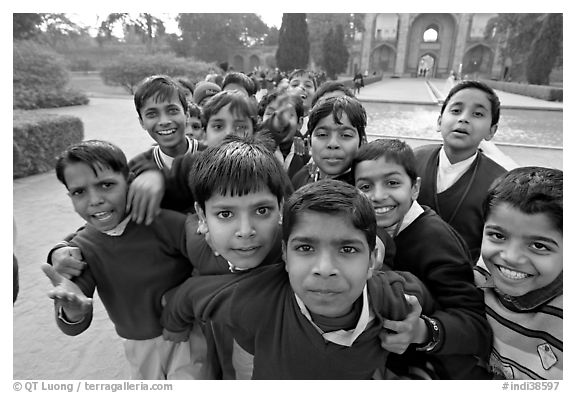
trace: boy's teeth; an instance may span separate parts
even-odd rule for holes
[[[375,212],[378,214],[383,214],[388,212],[394,208],[392,207],[381,207],[379,208],[375,208]]]
[[[498,268],[502,274],[504,276],[509,279],[515,280],[519,280],[527,278],[529,274],[511,270],[503,267],[502,266],[498,266]]]
[[[168,129],[170,130],[165,130],[157,131],[158,134],[163,135],[167,135],[171,134],[175,132],[175,129]]]
[[[101,220],[109,217],[111,213],[109,212],[99,212],[101,213],[96,213],[92,215],[97,219]]]

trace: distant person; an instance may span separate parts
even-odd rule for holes
[[[297,69],[290,74],[288,78],[288,90],[298,92],[303,100],[304,112],[304,116],[307,117],[310,109],[311,109],[311,102],[314,94],[317,88],[317,84],[316,80],[312,71],[301,69]]]
[[[328,81],[319,86],[319,87],[314,94],[311,103],[311,107],[314,107],[319,100],[328,98],[332,97],[345,96],[356,98],[352,90],[344,85],[342,82],[336,81]]]
[[[193,98],[193,102],[202,107],[203,107],[207,100],[222,90],[220,86],[216,84],[211,82],[201,81],[196,84],[194,90]]]
[[[482,244],[482,259],[476,267],[476,283],[484,290],[488,320],[494,333],[494,339],[490,363],[496,379],[512,379],[563,380],[563,174],[561,170],[538,167],[524,167],[515,169],[497,179],[489,189],[484,204],[485,221]]]
[[[481,140],[491,140],[497,131],[500,112],[500,101],[495,92],[484,83],[476,81],[463,81],[452,88],[442,105],[438,122],[438,129],[443,139],[443,144],[424,145],[415,149],[418,176],[422,178],[418,202],[433,209],[464,238],[469,248],[474,264],[479,259],[482,239],[483,218],[482,204],[487,191],[491,183],[507,170],[478,150]]]
[[[194,84],[188,78],[184,77],[176,77],[175,80],[184,90],[185,95],[187,102],[191,103],[193,100]]]
[[[117,146],[104,141],[90,140],[73,145],[65,150],[58,158],[56,164],[56,176],[67,189],[75,211],[86,221],[86,226],[76,233],[70,244],[79,248],[88,265],[73,282],[58,273],[52,266],[45,264],[42,268],[51,281],[54,287],[47,295],[54,300],[57,326],[66,334],[73,336],[80,334],[91,325],[93,313],[92,296],[96,290],[119,336],[122,337],[132,379],[202,379],[202,361],[198,354],[192,354],[189,342],[175,343],[163,339],[160,321],[162,295],[168,290],[178,285],[192,274],[192,266],[187,257],[185,234],[185,215],[164,209],[149,226],[131,222],[126,207],[129,178],[129,168],[124,154]]]
[[[190,138],[197,140],[201,144],[203,144],[205,134],[202,123],[202,108],[197,104],[193,102],[189,102],[188,107],[189,117],[186,128],[186,135]]]
[[[225,75],[222,86],[222,90],[236,90],[244,94],[248,97],[254,97],[257,89],[255,84],[253,80],[248,76],[240,72],[230,72]]]
[[[363,75],[359,72],[354,76],[353,83],[354,81],[354,94],[359,94],[362,87],[364,87],[364,79]]]

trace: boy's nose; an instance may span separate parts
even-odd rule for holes
[[[254,226],[249,218],[240,218],[238,228],[236,232],[236,236],[241,238],[254,236],[256,232]]]
[[[333,262],[333,258],[331,254],[327,251],[321,251],[316,259],[313,269],[313,273],[315,276],[328,277],[337,275],[337,270]]]
[[[374,187],[374,190],[372,194],[372,200],[384,200],[388,198],[388,190],[384,187],[380,185],[376,184]]]
[[[91,206],[93,206],[101,204],[103,201],[103,199],[99,192],[93,191],[89,191],[89,202]]]
[[[525,264],[528,260],[524,253],[521,245],[510,244],[506,247],[500,251],[500,257],[508,264],[512,266],[515,265],[521,265]]]

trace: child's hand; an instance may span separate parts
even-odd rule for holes
[[[190,329],[189,328],[181,332],[173,332],[166,329],[163,329],[163,338],[169,341],[178,342],[184,342],[188,341],[190,333]]]
[[[162,172],[154,170],[147,170],[135,178],[130,185],[127,198],[127,210],[130,211],[132,220],[139,224],[144,223],[147,225],[151,224],[160,211],[160,206],[164,193],[164,180]]]
[[[410,344],[415,343],[420,343],[424,342],[427,336],[427,327],[424,321],[418,317],[420,317],[422,310],[417,298],[411,295],[405,295],[407,301],[411,306],[412,310],[403,321],[398,321],[386,320],[383,325],[384,329],[380,334],[381,344],[382,348],[394,353],[400,354],[404,353]]]
[[[62,306],[69,321],[73,322],[81,320],[83,316],[90,312],[92,308],[92,299],[85,296],[79,287],[74,283],[61,275],[49,264],[42,265],[42,269],[51,282],[54,287],[51,291],[48,292],[48,297],[55,300],[57,306]]]
[[[86,265],[79,248],[75,247],[63,247],[53,251],[51,255],[51,261],[55,271],[65,278],[70,279],[73,277],[79,276]]]

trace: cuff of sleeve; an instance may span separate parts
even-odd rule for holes
[[[85,320],[85,317],[82,317],[80,320],[72,322],[68,320],[65,314],[62,306],[58,307],[58,319],[59,319],[63,322],[68,325],[77,325],[81,323]]]

